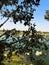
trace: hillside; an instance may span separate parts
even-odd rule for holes
[[[6,32],[7,31],[11,33],[12,34],[18,35],[18,36],[23,34],[24,31],[22,31],[13,29],[11,30],[0,30],[0,36]],[[39,31],[36,33],[44,36],[49,36],[49,32],[42,32]]]

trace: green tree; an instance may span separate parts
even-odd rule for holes
[[[24,25],[30,25],[30,22],[33,17],[34,19],[33,14],[33,12],[36,10],[32,7],[34,6],[38,6],[40,1],[41,0],[22,0],[22,2],[20,1],[19,3],[19,0],[1,0],[0,3],[0,12],[3,17],[7,17],[7,20],[6,21],[3,21],[5,22],[1,24],[0,27],[7,22],[8,19],[9,20],[10,17],[14,18],[13,19],[13,21],[16,25],[16,22],[20,21],[22,24],[22,20],[24,20]],[[12,10],[11,8],[11,10],[7,7],[10,6],[11,6]],[[15,6],[15,9],[12,7],[13,6]],[[21,17],[20,18],[20,16],[21,16]]]
[[[49,21],[49,10],[46,10],[45,19]]]
[[[36,50],[33,52],[36,52],[37,48],[39,50],[43,44],[39,42],[39,40],[40,36],[36,34],[37,30],[36,32],[35,27],[37,25],[33,24],[33,26],[31,22],[30,23],[31,19],[34,19],[33,14],[36,9],[32,7],[36,6],[37,8],[38,4],[39,6],[40,0],[21,0],[23,1],[15,0],[0,0],[0,13],[3,19],[5,16],[6,20],[0,25],[1,28],[11,17],[13,20],[14,24],[15,24],[20,21],[20,23],[23,23],[24,20],[24,24],[25,26],[28,25],[29,29],[28,28],[28,32],[24,32],[24,33],[21,39],[17,38],[19,39],[17,40],[14,38],[12,37],[14,36],[11,36],[12,38],[16,40],[16,45],[18,41],[18,43],[21,43],[23,42],[25,45],[24,47],[22,44],[18,46],[19,47],[15,49],[19,49],[19,51],[17,52],[21,53],[25,52],[23,53],[28,52],[30,52],[30,55],[32,55],[33,50]],[[6,39],[4,39],[5,41],[9,38],[10,34],[9,32],[11,31],[7,31],[3,34],[6,35]],[[44,43],[44,47],[41,49],[45,48],[44,49],[46,48],[47,50],[47,47]],[[31,56],[31,61],[32,61],[32,57]],[[30,32],[31,30],[31,34],[30,36]],[[2,54],[4,53],[0,53],[0,55]],[[11,7],[11,9],[8,8]],[[0,57],[2,58],[1,55]],[[0,62],[2,61],[1,59]],[[2,49],[4,48],[0,48]],[[14,7],[15,7],[15,8],[14,9]],[[29,38],[29,39],[28,40],[28,38]],[[14,42],[13,43],[14,45]],[[24,48],[25,48],[25,49],[24,50]],[[4,52],[5,51],[3,51],[3,52]],[[1,51],[2,51],[2,50],[1,50]]]

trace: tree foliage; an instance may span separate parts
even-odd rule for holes
[[[1,0],[0,3],[0,10],[1,16],[6,17],[7,17],[7,19],[4,23],[0,25],[0,27],[5,23],[6,23],[9,18],[12,17],[13,19],[13,21],[16,25],[16,22],[20,21],[22,24],[22,21],[24,21],[24,25],[30,25],[30,23],[31,19],[35,18],[33,16],[33,12],[36,10],[32,7],[37,6],[38,6],[40,1],[41,0],[22,0],[22,2],[20,1],[19,3],[19,0]],[[9,9],[9,5],[11,8],[12,9]],[[13,8],[14,7],[16,8]]]
[[[46,10],[45,19],[49,21],[49,10]]]
[[[22,0],[22,1],[19,1],[19,0],[0,0],[0,16],[2,16],[3,19],[5,17],[5,18],[8,18],[0,25],[1,28],[11,18],[13,19],[14,24],[15,24],[20,21],[21,24],[24,21],[24,25],[26,26],[27,24],[29,28],[28,28],[28,31],[24,31],[23,35],[22,35],[22,37],[20,38],[20,37],[17,37],[17,39],[14,36],[15,33],[12,33],[11,31],[7,31],[3,35],[0,36],[0,38],[2,38],[1,43],[3,43],[4,44],[4,41],[5,41],[5,43],[8,43],[4,45],[4,46],[6,45],[7,47],[10,47],[10,50],[9,53],[10,55],[9,55],[9,59],[12,54],[12,52],[14,50],[16,49],[18,53],[22,54],[23,53],[25,54],[26,52],[29,52],[30,54],[30,56],[33,55],[33,53],[35,54],[36,53],[36,51],[39,51],[44,49],[47,50],[49,48],[47,46],[45,43],[39,41],[39,39],[43,39],[43,37],[39,35],[37,35],[36,31],[37,32],[35,28],[36,25],[34,24],[32,25],[32,23],[30,22],[32,18],[33,19],[34,17],[33,17],[33,14],[36,9],[35,8],[34,6],[36,6],[37,7],[39,4],[40,3],[40,0]],[[13,42],[10,42],[9,43],[7,41],[9,41],[8,39],[10,38],[11,39],[13,40]],[[5,38],[3,39],[2,36],[5,36]],[[3,53],[0,53],[1,56]],[[11,46],[7,46],[7,44]],[[30,59],[33,60],[33,58]],[[3,50],[3,48],[1,48]],[[9,8],[11,8],[9,9]],[[12,31],[14,31],[12,30]],[[31,33],[31,35],[30,34]],[[6,48],[4,47],[4,48]],[[12,50],[12,49],[14,49]],[[1,58],[3,58],[1,57]],[[34,59],[36,59],[34,58]],[[11,33],[10,32],[11,32]],[[4,40],[4,41],[3,40]],[[3,42],[2,41],[3,41]],[[3,46],[3,45],[2,45]],[[11,50],[12,50],[12,51]],[[4,51],[3,51],[4,52]],[[10,52],[11,52],[11,53]],[[1,61],[2,61],[2,60]]]

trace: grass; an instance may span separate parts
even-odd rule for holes
[[[11,63],[7,62],[4,62],[5,65],[18,65],[16,63],[10,62]]]
[[[6,65],[21,65],[23,64],[20,62],[7,62],[7,61],[3,63]],[[25,63],[23,65],[27,65]]]
[[[23,62],[23,60],[21,61],[20,57],[16,56],[18,55],[14,55],[11,57],[12,61],[10,62],[9,63],[6,59],[4,62],[5,65],[22,65],[22,63],[24,63],[23,65],[27,65]],[[45,65],[49,65],[49,55],[45,56],[42,57],[41,55],[41,60],[42,58],[45,62]],[[36,63],[36,62],[35,61],[35,63]],[[31,65],[31,64],[30,63],[30,65]]]
[[[22,63],[24,63],[23,65],[26,65],[26,63],[23,62],[23,60],[22,59],[20,59],[20,57],[16,55],[13,55],[11,58],[12,60],[11,62],[9,62],[6,60],[4,62],[5,65],[22,65]],[[46,56],[41,56],[40,58],[44,60],[45,63],[45,65],[49,65],[49,55]],[[31,63],[30,65],[32,65]],[[21,61],[22,60],[22,61]],[[36,62],[35,62],[36,63]]]
[[[22,65],[22,63],[21,61],[16,61],[12,62],[14,61],[9,62],[5,61],[4,64],[7,65]],[[45,65],[49,65],[49,56],[46,57],[42,59],[46,60],[45,61]],[[27,65],[25,63],[23,65]],[[30,65],[32,65],[31,63]]]
[[[2,62],[6,65],[21,65],[23,64],[21,63],[25,63],[23,65],[25,65],[25,64],[26,63],[20,61],[22,60],[16,55],[15,55],[11,57],[12,61],[10,62],[9,62],[6,60],[5,60]]]

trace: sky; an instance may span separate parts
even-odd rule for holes
[[[35,7],[36,11],[34,13],[34,19],[30,21],[33,23],[31,24],[35,23],[36,25],[36,27],[35,27],[37,31],[45,31],[49,32],[49,21],[45,20],[44,17],[44,16],[46,12],[46,10],[49,10],[49,0],[41,0],[40,3],[41,4],[37,7]],[[5,30],[10,29],[16,28],[18,30],[27,30],[28,28],[28,26],[25,27],[22,23],[21,25],[19,21],[17,24],[14,24],[12,21],[11,23],[9,19],[0,29],[7,29]],[[4,23],[5,18],[2,20],[0,20],[0,25],[3,21]]]

